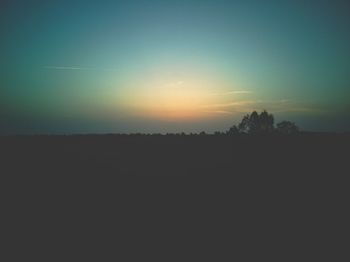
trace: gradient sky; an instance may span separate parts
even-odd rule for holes
[[[322,131],[350,131],[350,3],[346,0],[313,1],[207,0],[190,0],[66,1],[25,1],[7,0],[0,3],[0,133],[50,133],[174,132],[223,131],[239,121],[246,112],[265,109],[274,114],[277,121],[285,119],[295,121],[302,129]]]

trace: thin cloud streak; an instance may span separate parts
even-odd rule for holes
[[[248,101],[240,101],[225,103],[212,104],[208,105],[204,105],[201,107],[208,108],[223,108],[237,106],[243,106],[250,105],[256,103],[256,101],[246,100]]]
[[[254,92],[247,90],[235,90],[237,91],[233,91],[218,93],[212,93],[212,95],[221,96],[228,95],[243,94],[251,94]]]
[[[252,91],[244,90],[237,90],[239,91],[235,91],[227,92],[227,94],[252,94],[253,92]]]
[[[253,110],[261,110],[265,109],[273,113],[299,113],[297,112],[304,113],[314,113],[312,114],[321,113],[325,113],[325,110],[316,106],[307,106],[304,104],[298,103],[294,103],[286,99],[281,99],[283,100],[275,101],[249,100],[235,101],[225,103],[219,103],[215,104],[203,105],[202,108],[211,109],[207,112],[217,113],[222,112],[231,112],[230,111],[223,110],[220,109],[229,109],[232,113],[239,112],[249,112]]]
[[[222,114],[226,114],[231,115],[234,113],[230,111],[218,110],[214,110],[210,111],[210,110],[208,111],[204,111],[202,112],[207,113]]]
[[[45,69],[58,70],[89,70],[106,71],[115,71],[118,69],[108,68],[97,68],[85,67],[67,66],[44,66]]]
[[[86,70],[87,68],[76,67],[72,67],[56,66],[46,66],[43,68],[48,69],[63,70]]]

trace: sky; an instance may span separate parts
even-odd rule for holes
[[[264,1],[256,0],[191,0],[65,1],[29,1],[1,0],[0,8],[0,133],[17,134],[124,133],[211,132],[224,131],[241,120],[242,116],[255,110],[265,110],[274,114],[276,122],[286,119],[295,122],[304,130],[317,131],[350,131],[350,3],[345,0]]]

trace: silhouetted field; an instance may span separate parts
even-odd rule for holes
[[[285,135],[267,135],[263,136],[243,135],[232,136],[222,135],[195,135],[191,136],[171,135],[86,135],[64,136],[7,136],[0,138],[1,144],[0,151],[3,174],[44,174],[49,176],[55,174],[85,174],[89,173],[98,174],[129,175],[221,175],[238,176],[244,174],[252,174],[260,176],[265,176],[271,174],[283,176],[287,174],[296,176],[304,174],[311,175],[316,175],[320,172],[332,175],[336,174],[347,173],[348,155],[350,140],[350,134],[311,134]]]
[[[272,247],[272,253],[278,251],[289,256],[295,253],[296,247],[313,253],[320,253],[320,244],[329,245],[340,239],[348,220],[345,214],[348,200],[348,168],[349,158],[347,153],[350,143],[350,135],[314,134],[301,134],[293,136],[209,136],[123,136],[119,135],[73,136],[16,136],[0,138],[1,165],[2,209],[7,219],[6,225],[12,225],[7,243],[16,243],[20,240],[27,246],[36,245],[25,254],[30,254],[40,246],[38,253],[60,254],[54,247],[70,246],[82,253],[86,252],[85,241],[93,241],[94,245],[103,240],[108,246],[129,247],[150,245],[146,252],[157,246],[155,254],[164,249],[171,258],[177,251],[172,252],[169,247],[187,246],[192,248],[195,243],[199,252],[203,252],[201,244],[204,240],[212,246],[218,245],[230,248],[249,247],[245,253],[251,254],[251,240],[255,245]],[[197,175],[192,179],[173,179],[168,180],[148,179],[120,179],[121,175]],[[38,237],[43,243],[38,246],[32,236]],[[121,239],[120,244],[113,244],[116,236]],[[332,258],[339,252],[329,252]],[[53,238],[60,243],[45,240]],[[222,256],[219,251],[214,257]]]

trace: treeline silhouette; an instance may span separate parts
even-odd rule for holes
[[[296,134],[300,132],[299,127],[295,123],[288,121],[283,121],[277,124],[275,128],[274,123],[274,115],[270,114],[265,110],[259,114],[258,112],[254,111],[250,114],[245,115],[241,121],[238,125],[234,125],[229,129],[227,133],[229,135],[242,133],[247,134],[269,134],[273,133],[286,134]]]
[[[88,135],[0,136],[0,157],[2,174],[39,174],[52,176],[52,174],[66,175],[91,173],[96,174],[104,173],[113,174],[148,175],[224,174],[238,176],[247,172],[259,177],[268,170],[278,176],[285,176],[286,172],[294,176],[304,174],[316,174],[316,170],[320,170],[333,173],[340,172],[348,165],[348,159],[346,152],[350,146],[350,134],[320,133],[302,132],[293,122],[285,121],[275,124],[273,115],[265,111],[259,113],[255,111],[244,116],[239,124],[231,127],[228,131],[208,135],[204,132],[187,134],[183,133],[175,134],[123,134]]]
[[[283,121],[276,124],[276,127],[274,124],[274,116],[265,110],[260,113],[254,111],[250,114],[244,115],[240,123],[229,128],[226,132],[218,131],[214,132],[214,135],[231,135],[248,134],[252,135],[257,134],[279,134],[288,135],[297,134],[301,132],[299,127],[294,123],[290,121]],[[164,135],[171,136],[194,136],[201,135],[199,136],[209,135],[204,131],[197,133],[187,133],[183,132],[179,133],[167,133]],[[148,134],[140,133],[133,133],[127,135],[137,136],[148,135],[159,136],[163,135],[159,133]]]

